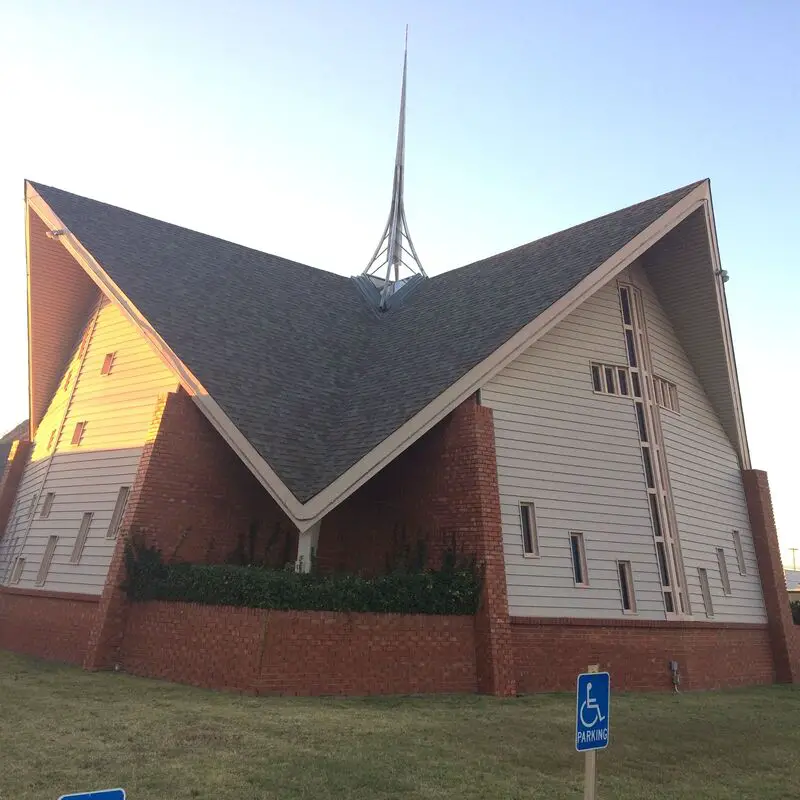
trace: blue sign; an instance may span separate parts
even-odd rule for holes
[[[576,720],[576,749],[580,752],[606,748],[608,744],[610,729],[610,676],[608,672],[579,674],[577,681]]]
[[[73,794],[63,795],[57,800],[126,800],[126,794],[124,789],[119,788],[115,789],[110,789]]]

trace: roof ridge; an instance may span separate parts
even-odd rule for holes
[[[672,194],[676,195],[676,202],[686,194],[709,179],[704,178],[678,188],[660,194],[584,221],[548,234],[543,236],[486,256],[430,277],[432,281],[448,276],[463,269],[476,266],[484,262],[503,256],[508,255],[534,244],[544,242],[549,239],[563,235],[580,228],[623,213],[640,206],[660,200]]]
[[[333,276],[344,281],[349,281],[350,277],[263,250],[201,231],[136,211],[117,205],[82,195],[63,189],[34,181],[29,179],[24,180],[39,192],[40,187],[45,190],[58,192],[111,209],[124,212],[143,220],[147,220],[198,236],[199,236],[239,248],[263,256],[269,256],[280,260],[288,264]]]

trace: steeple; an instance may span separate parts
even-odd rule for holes
[[[408,25],[406,30],[400,111],[392,197],[388,221],[377,247],[362,275],[368,278],[380,291],[380,307],[382,311],[386,308],[389,297],[411,278],[417,275],[427,277],[418,257],[410,237],[405,213],[403,196],[404,180],[406,82],[407,68],[407,43]]]

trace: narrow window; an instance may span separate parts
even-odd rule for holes
[[[35,582],[38,587],[45,583],[50,567],[59,537],[54,535],[49,537]]]
[[[670,386],[671,408],[675,413],[679,413],[678,394],[676,385],[672,384]]]
[[[605,367],[605,373],[606,389],[607,393],[612,395],[617,393],[616,391],[614,375],[614,369],[611,367]]]
[[[627,371],[623,368],[618,368],[619,393],[624,396],[629,396],[629,389],[628,384]]]
[[[115,538],[117,534],[123,518],[130,491],[130,487],[126,486],[122,486],[119,490],[111,520],[106,534],[107,538]],[[523,529],[525,515],[523,512]]]
[[[631,376],[632,380],[633,393],[635,397],[640,398],[642,395],[641,391],[640,380],[638,372],[632,372]]]
[[[654,378],[653,384],[654,394],[657,404],[663,406],[664,404],[662,393],[662,383],[660,379]]]
[[[48,440],[47,450],[48,448],[48,450],[52,449],[53,444],[56,432],[56,431],[55,427],[50,433]]]
[[[65,378],[63,385],[63,390],[67,390],[69,386],[71,380],[72,374],[72,370],[69,370]]]
[[[70,562],[76,564],[80,562],[81,556],[86,542],[93,517],[93,512],[86,512],[83,515],[79,531],[70,558]]]
[[[661,525],[657,499],[654,494],[649,494],[650,500],[651,512],[653,520],[654,531],[656,537],[661,538],[663,534]]]
[[[668,613],[674,613],[675,608],[672,593],[671,591],[664,591],[664,596],[665,608]]]
[[[648,447],[644,447],[642,450],[644,462],[647,485],[649,488],[654,489],[655,485],[654,476],[651,459],[650,452]]]
[[[643,443],[648,441],[646,427],[644,409],[643,403],[639,402],[636,402],[636,410],[638,426],[639,427],[640,439]]]
[[[591,367],[592,375],[592,379],[594,391],[598,392],[602,392],[603,390],[600,367],[599,365],[594,365],[594,363]]]
[[[632,612],[636,612],[636,605],[631,566],[630,561],[618,561],[618,570],[620,585],[623,611]]]
[[[85,430],[87,424],[84,420],[80,422],[76,423],[73,433],[71,441],[72,445],[78,445],[81,443]]]
[[[632,331],[626,329],[625,333],[628,357],[629,363],[632,368],[637,366],[634,338]]]
[[[724,548],[716,548],[716,549],[721,581],[723,589],[723,593],[727,596],[732,594],[730,581]]]
[[[110,374],[115,360],[116,353],[112,352],[105,355],[104,361],[101,370],[101,375],[106,375]]]
[[[714,617],[714,612],[709,583],[706,569],[702,568],[698,568],[698,571],[702,595],[705,607],[705,612],[707,617]]]
[[[16,584],[20,582],[22,575],[24,571],[25,563],[25,558],[20,556],[21,557],[17,557],[14,563],[14,567],[10,578],[10,582]]]
[[[588,586],[588,580],[583,533],[573,532],[570,535],[570,541],[574,581],[577,586]]]
[[[659,568],[662,581],[662,586],[669,587],[670,585],[670,579],[667,564],[666,553],[663,541],[656,541]]]
[[[628,288],[620,288],[620,295],[622,308],[623,322],[627,325],[631,325],[632,321],[630,303]]]
[[[732,534],[733,536],[734,547],[737,559],[739,572],[742,575],[746,575],[746,567],[742,545],[740,533],[738,530],[733,530]]]
[[[55,493],[46,493],[42,506],[40,514],[40,518],[45,519],[49,517],[53,504],[55,496]]]

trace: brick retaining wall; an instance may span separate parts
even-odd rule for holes
[[[349,695],[476,692],[474,621],[472,616],[449,616],[279,611],[160,602],[131,604],[120,656],[121,667],[130,673],[207,687],[270,694],[314,695]]]

